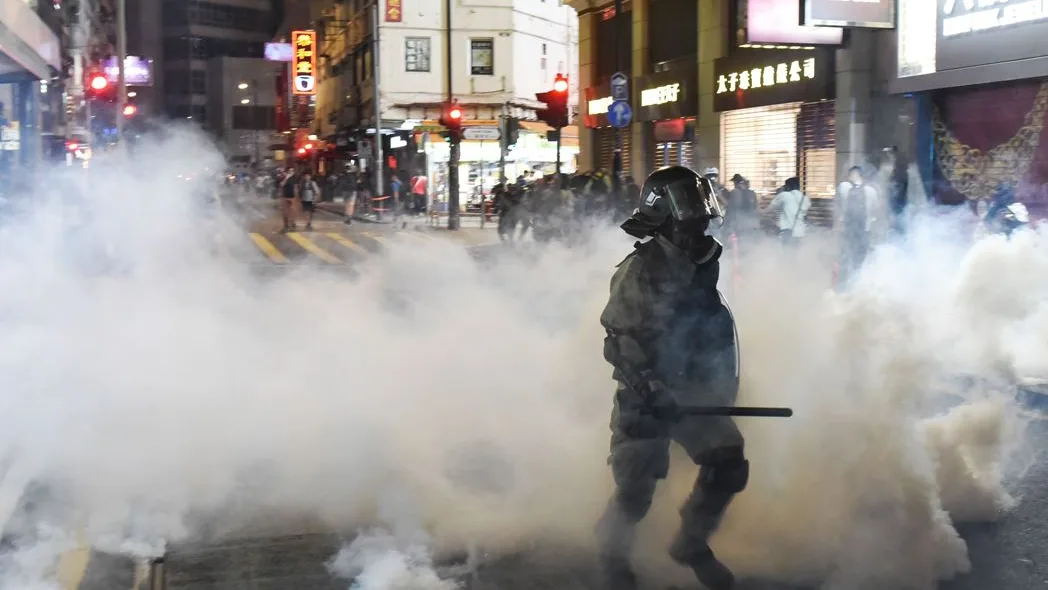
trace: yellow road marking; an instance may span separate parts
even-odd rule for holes
[[[267,239],[259,233],[249,233],[250,237],[255,244],[272,262],[280,264],[288,262],[287,258]]]
[[[77,547],[60,555],[57,571],[57,579],[60,586],[63,590],[77,590],[85,577],[90,559],[90,549],[85,542],[82,530],[77,531]]]
[[[369,251],[342,235],[337,233],[327,233],[326,236],[331,239],[337,242],[343,246],[361,254],[369,255]]]
[[[409,230],[400,232],[400,235],[406,235],[411,237],[417,239],[424,241],[435,241],[438,239],[436,237],[417,231],[411,231]]]
[[[362,236],[363,235],[374,240],[379,243],[385,243],[385,238],[379,234],[372,232],[362,232]]]
[[[287,234],[290,239],[295,242],[308,252],[319,258],[325,262],[332,264],[337,264],[342,261],[325,250],[321,248],[303,235],[299,233],[292,232]]]

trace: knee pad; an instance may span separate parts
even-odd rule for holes
[[[744,490],[747,486],[749,475],[749,461],[739,457],[733,459],[709,464],[703,467],[701,487],[707,492],[717,494],[735,494]]]

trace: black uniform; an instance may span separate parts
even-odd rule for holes
[[[654,237],[640,244],[619,266],[611,281],[611,297],[600,319],[607,332],[604,354],[614,368],[613,378],[618,382],[611,423],[612,432],[610,462],[617,488],[598,527],[603,563],[611,588],[633,588],[635,583],[628,561],[635,527],[650,508],[657,481],[668,476],[670,440],[678,442],[701,468],[693,492],[681,510],[682,526],[670,552],[675,560],[693,569],[702,583],[713,590],[729,589],[734,583],[730,571],[715,559],[707,543],[733,495],[746,487],[749,466],[744,456],[744,440],[730,417],[676,417],[673,410],[677,405],[733,405],[737,394],[739,362],[734,318],[717,289],[721,244],[703,233],[710,218],[720,215],[712,185],[685,168],[673,167],[653,172],[642,192],[641,208],[622,227],[632,235]]]

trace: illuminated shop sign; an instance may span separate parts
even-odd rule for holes
[[[643,107],[662,105],[668,103],[672,103],[677,101],[680,95],[681,89],[680,83],[674,83],[648,89],[641,91],[640,104]]]
[[[609,95],[601,98],[587,101],[587,114],[592,115],[599,115],[606,114],[613,100]]]
[[[806,26],[826,26],[881,29],[892,29],[895,25],[895,6],[896,0],[804,0],[804,16],[802,24]]]
[[[312,95],[316,93],[316,31],[293,31],[292,36],[294,47],[294,54],[292,62],[293,95]]]
[[[721,111],[794,102],[809,102],[833,97],[834,81],[831,52],[802,51],[798,52],[767,52],[760,49],[715,60],[715,82],[714,107],[716,111]]]

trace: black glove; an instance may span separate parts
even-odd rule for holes
[[[669,391],[661,381],[651,380],[644,383],[638,393],[642,396],[643,402],[641,408],[641,413],[661,421],[676,421],[678,414],[678,405]]]

